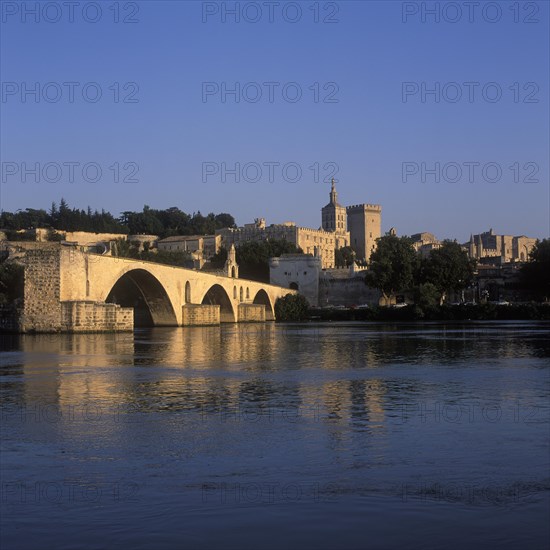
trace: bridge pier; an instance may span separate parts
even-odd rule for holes
[[[133,308],[125,308],[117,304],[109,303],[99,303],[87,301],[74,301],[72,302],[61,302],[62,323],[61,330],[65,332],[112,332],[133,331],[134,327],[134,313]]]
[[[266,322],[266,306],[259,304],[240,303],[238,307],[238,322]]]
[[[214,305],[185,304],[182,308],[182,326],[201,326],[220,325],[220,305]]]

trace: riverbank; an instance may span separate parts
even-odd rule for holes
[[[421,320],[428,321],[469,320],[550,320],[550,304],[540,303],[529,303],[525,304],[498,305],[494,304],[477,304],[447,305],[424,308],[414,305],[410,305],[396,308],[392,307],[373,307],[362,309],[323,309],[317,308],[308,310],[308,320],[327,321],[410,321]]]

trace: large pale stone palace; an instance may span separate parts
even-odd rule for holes
[[[339,204],[335,183],[333,178],[329,197],[329,203],[322,208],[322,224],[319,229],[315,229],[298,226],[293,222],[267,225],[264,218],[257,218],[254,222],[238,228],[227,228],[218,230],[216,234],[221,236],[222,245],[229,249],[233,243],[237,247],[240,243],[270,239],[284,239],[301,248],[304,253],[320,257],[322,269],[335,268],[335,249],[351,246],[356,254],[356,259],[360,261],[367,261],[375,247],[375,240],[381,236],[381,205],[363,204],[346,207]]]
[[[532,250],[536,243],[537,239],[524,236],[502,235],[497,235],[492,228],[488,231],[479,234],[471,235],[469,242],[463,245],[467,250],[471,258],[478,260],[486,258],[498,258],[501,263],[514,262],[518,261],[523,262],[527,261]]]

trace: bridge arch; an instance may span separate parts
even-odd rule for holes
[[[230,298],[225,289],[220,284],[214,284],[206,293],[202,301],[203,305],[220,305],[220,322],[233,323],[237,321],[234,309]]]
[[[122,306],[134,308],[134,326],[177,326],[178,324],[172,303],[164,287],[156,277],[146,270],[137,268],[127,271],[118,278],[107,295],[106,302],[117,303]]]
[[[253,301],[253,304],[260,304],[265,306],[266,320],[270,321],[275,320],[275,317],[273,305],[266,291],[261,288],[256,294]]]

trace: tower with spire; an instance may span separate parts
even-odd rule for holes
[[[332,178],[331,189],[329,196],[330,202],[322,208],[322,229],[326,231],[333,232],[344,237],[347,235],[347,217],[346,208],[338,203],[338,198],[334,178]]]

